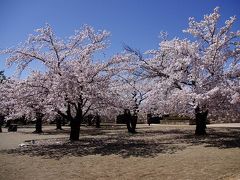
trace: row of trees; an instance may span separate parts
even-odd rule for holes
[[[48,24],[44,28],[38,29],[34,35],[30,35],[27,41],[14,48],[5,49],[0,53],[9,55],[6,61],[9,66],[16,65],[19,74],[33,61],[38,61],[45,66],[44,71],[34,71],[24,80],[13,78],[2,81],[0,90],[1,95],[0,99],[1,113],[6,115],[8,120],[24,116],[30,119],[35,118],[40,125],[43,119],[52,120],[58,115],[70,121],[71,127],[70,140],[79,140],[80,125],[86,115],[90,113],[97,113],[101,115],[115,115],[124,109],[130,109],[135,118],[140,113],[144,113],[151,110],[161,113],[174,113],[195,116],[197,122],[196,135],[205,135],[205,124],[208,114],[215,116],[228,115],[238,117],[240,110],[240,80],[240,44],[239,40],[240,31],[233,32],[231,30],[236,18],[232,17],[221,27],[219,27],[219,9],[215,8],[213,13],[205,16],[199,23],[193,18],[189,18],[189,28],[183,31],[193,36],[188,39],[182,39],[176,38],[169,40],[166,33],[161,33],[162,40],[159,44],[159,48],[155,50],[150,50],[142,54],[137,50],[125,45],[125,51],[106,60],[98,60],[96,54],[107,48],[109,32],[105,31],[96,31],[91,27],[85,26],[67,39],[59,39]]]

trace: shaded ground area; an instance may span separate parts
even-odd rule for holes
[[[176,129],[176,127],[162,127],[160,130],[153,126],[150,131],[148,127],[142,127],[138,128],[138,133],[134,134],[130,134],[126,132],[124,127],[119,126],[117,127],[103,127],[101,130],[93,128],[82,128],[80,141],[76,142],[70,142],[67,137],[59,138],[55,139],[56,135],[49,138],[49,134],[54,134],[59,133],[58,131],[46,130],[42,136],[45,136],[44,140],[35,140],[34,143],[30,142],[26,142],[23,146],[16,149],[3,151],[9,153],[14,153],[23,155],[38,156],[43,156],[46,158],[52,158],[59,159],[65,156],[70,156],[107,155],[119,155],[125,158],[132,156],[139,157],[154,157],[161,153],[174,153],[180,150],[182,150],[190,146],[202,145],[206,147],[229,148],[240,148],[240,128],[208,128],[208,136],[202,137],[198,137],[194,136],[194,128],[184,127]],[[60,134],[69,133],[65,130],[60,132]],[[49,139],[45,139],[47,135]]]
[[[208,128],[208,136],[202,137],[194,137],[194,126],[153,126],[139,125],[136,134],[127,134],[125,126],[104,126],[100,129],[86,127],[82,127],[80,141],[71,143],[68,139],[68,128],[64,131],[58,132],[50,128],[46,129],[44,134],[35,136],[28,131],[20,131],[19,136],[31,136],[34,142],[28,140],[22,146],[15,149],[9,149],[1,150],[0,156],[1,164],[0,180],[4,175],[8,170],[12,168],[19,173],[19,164],[14,169],[9,161],[14,160],[15,163],[19,163],[23,157],[28,163],[33,162],[37,164],[41,162],[46,165],[42,171],[54,179],[58,171],[57,168],[66,173],[69,171],[71,175],[75,173],[72,177],[64,174],[63,179],[75,178],[80,179],[154,179],[227,179],[231,178],[236,179],[240,178],[238,172],[240,172],[240,128],[220,127],[212,127]],[[46,166],[54,171],[52,172],[44,172]],[[28,165],[21,162],[23,171]],[[41,179],[42,175],[38,175],[37,179]],[[21,179],[26,179],[25,173]],[[33,172],[28,173],[30,177]],[[29,168],[34,170],[34,166]],[[5,165],[9,168],[7,171]]]

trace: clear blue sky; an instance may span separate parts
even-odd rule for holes
[[[236,15],[238,19],[234,29],[240,29],[240,0],[0,0],[0,49],[4,49],[16,45],[26,39],[29,33],[33,33],[34,29],[44,26],[45,23],[49,23],[54,29],[58,37],[67,37],[84,24],[90,25],[97,29],[105,29],[111,32],[111,38],[110,36],[111,45],[106,52],[107,56],[122,51],[122,44],[125,43],[142,51],[158,47],[159,40],[158,37],[161,30],[167,31],[171,37],[184,37],[182,30],[188,27],[188,17],[194,17],[200,21],[204,14],[209,14],[216,6],[220,6],[221,17],[223,22],[232,15]],[[0,70],[5,70],[5,74],[9,76],[13,73],[13,69],[6,69],[4,62],[5,56],[0,56]]]

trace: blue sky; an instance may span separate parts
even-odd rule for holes
[[[234,29],[240,29],[240,0],[37,0],[0,0],[0,49],[14,46],[28,38],[28,34],[33,33],[35,29],[44,26],[45,23],[49,23],[54,29],[57,35],[64,38],[74,33],[74,30],[79,29],[84,23],[92,26],[96,29],[105,29],[111,32],[110,41],[111,45],[105,53],[109,56],[117,52],[121,52],[123,43],[127,44],[142,51],[158,47],[159,39],[159,32],[163,30],[168,32],[171,38],[176,36],[182,38],[186,35],[181,32],[188,27],[188,17],[194,17],[200,21],[204,14],[209,14],[216,6],[220,6],[221,18],[223,22],[232,15],[236,15],[238,19]],[[0,55],[0,70],[5,70],[5,74],[8,76],[12,75],[14,68],[6,69],[4,60],[7,57]]]

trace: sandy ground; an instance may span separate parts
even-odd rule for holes
[[[3,128],[3,133],[0,133],[0,150],[5,149],[13,149],[18,147],[19,145],[20,144],[25,142],[26,141],[41,139],[49,139],[56,138],[67,137],[68,135],[61,132],[58,134],[59,131],[55,131],[55,133],[53,134],[48,133],[44,134],[41,135],[32,133],[34,130],[34,128],[18,128],[18,132],[7,132],[7,128]],[[55,128],[52,126],[43,127],[45,131],[53,130]]]
[[[150,127],[146,125],[138,125],[137,134],[132,135],[127,133],[125,126],[106,126],[97,131],[95,128],[82,127],[80,141],[73,143],[68,141],[68,128],[61,132],[53,130],[55,127],[44,127],[45,134],[40,135],[32,134],[33,129],[29,128],[22,128],[16,133],[7,133],[6,131],[0,134],[0,180],[11,180],[15,179],[19,180],[40,179],[48,180],[75,179],[141,179],[167,179],[178,180],[176,179],[211,180],[220,179],[235,180],[240,179],[240,128],[232,126],[224,127],[220,126],[208,127],[208,136],[204,137],[197,137],[193,136],[195,126],[183,126],[151,125]],[[26,144],[21,147],[17,146],[22,143]],[[33,145],[31,140],[35,140]]]

